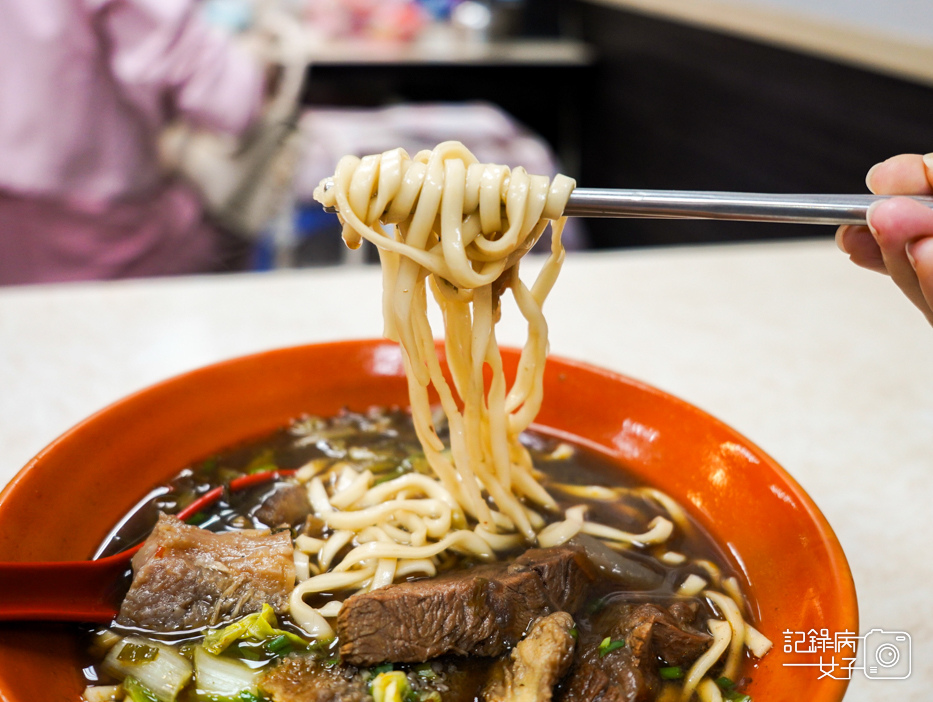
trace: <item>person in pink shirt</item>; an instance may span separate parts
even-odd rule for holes
[[[0,5],[0,284],[106,279],[216,271],[229,266],[229,245],[223,234],[206,222],[199,197],[190,186],[165,174],[158,163],[157,138],[164,124],[179,116],[199,125],[233,134],[243,133],[260,113],[263,91],[263,71],[259,63],[200,20],[196,0],[1,0]]]
[[[871,206],[868,215],[869,226],[843,226],[837,231],[836,241],[840,249],[857,265],[889,276],[914,305],[924,314],[928,322],[933,325],[933,210],[908,198],[894,198]],[[900,154],[874,166],[867,174],[866,181],[871,192],[884,195],[933,195],[933,154]]]

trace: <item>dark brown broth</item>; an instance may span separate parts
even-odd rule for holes
[[[170,483],[155,490],[130,513],[99,550],[100,556],[115,553],[142,541],[153,527],[160,511],[174,515],[211,490],[253,472],[296,469],[315,459],[343,459],[363,464],[375,473],[377,478],[391,476],[402,470],[418,470],[421,451],[408,414],[401,410],[373,410],[364,414],[345,412],[326,422],[306,417],[260,440],[233,447],[183,469]],[[675,600],[676,586],[691,572],[706,577],[706,573],[690,561],[707,558],[723,569],[723,577],[733,574],[728,562],[699,525],[693,522],[691,535],[678,531],[661,547],[629,550],[626,554],[663,574],[663,584],[656,590],[637,592],[626,591],[607,579],[596,590],[585,610],[594,612],[613,599],[664,604]],[[537,468],[544,473],[544,486],[562,483],[611,487],[637,487],[635,479],[614,462],[592,450],[577,445],[571,458],[553,460],[551,456],[561,440],[542,432],[530,432],[522,438]],[[628,495],[612,502],[570,496],[556,488],[550,490],[562,510],[586,502],[589,519],[628,531],[641,532],[655,516],[668,516],[653,500]],[[275,486],[269,482],[236,493],[227,492],[215,504],[198,512],[189,522],[216,532],[264,526],[250,515]],[[443,702],[455,702],[477,698],[490,662],[446,657],[436,660],[441,680],[458,678],[457,690],[444,691]],[[656,558],[668,549],[684,553],[688,559],[683,565],[669,566]],[[698,623],[716,615],[706,600],[699,599]],[[89,660],[85,675],[92,684],[104,678]],[[191,634],[181,637],[145,632],[152,638],[177,641],[191,640]],[[589,616],[585,613],[577,618],[581,634],[588,632]],[[299,628],[286,619],[279,625],[302,635]],[[550,521],[562,518],[561,513],[547,516]],[[396,669],[411,670],[414,666],[396,665]],[[129,571],[124,587],[129,587]],[[336,651],[336,644],[326,650]]]

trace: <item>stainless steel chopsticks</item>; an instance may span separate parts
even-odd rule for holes
[[[865,224],[868,209],[872,203],[892,197],[867,194],[783,194],[710,191],[646,190],[577,188],[572,191],[564,212],[565,216],[619,218],[708,219],[760,222],[779,222],[828,225]],[[933,209],[933,196],[912,196],[914,199]],[[323,182],[326,191],[333,185],[329,179]],[[326,211],[335,212],[334,208],[327,207]]]
[[[866,194],[781,194],[699,191],[601,189],[577,188],[571,194],[564,212],[567,216],[592,217],[702,219],[714,219],[763,222],[785,222],[828,225],[865,224],[867,210],[872,203],[889,197]],[[913,198],[933,209],[933,197],[917,196]]]

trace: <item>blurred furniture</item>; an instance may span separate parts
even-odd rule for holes
[[[499,106],[530,129],[545,138],[559,155],[564,170],[574,173],[578,163],[582,92],[594,61],[594,52],[585,42],[567,38],[511,38],[479,42],[460,41],[453,35],[441,35],[411,44],[384,44],[368,41],[308,42],[310,75],[304,101],[310,106],[375,107],[399,103],[485,101]]]

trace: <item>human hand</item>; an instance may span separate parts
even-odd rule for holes
[[[888,275],[933,325],[933,209],[906,198],[894,198],[871,205],[868,213],[869,226],[843,226],[836,232],[836,244],[856,265]],[[902,154],[891,158],[873,167],[865,178],[868,188],[878,195],[933,195],[933,155]]]

